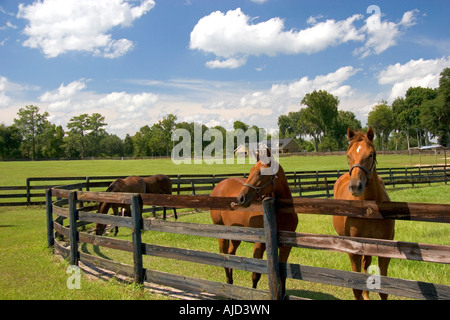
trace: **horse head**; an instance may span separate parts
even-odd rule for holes
[[[279,165],[273,158],[269,149],[265,148],[260,156],[259,151],[255,154],[257,162],[252,168],[246,181],[237,196],[237,205],[248,207],[254,199],[262,199],[269,195],[273,195],[275,189],[277,176]]]
[[[366,134],[360,131],[355,132],[349,127],[347,131],[347,135],[350,143],[347,153],[347,160],[350,168],[349,171],[350,178],[349,189],[353,196],[361,196],[371,178],[376,165],[376,153],[373,142],[374,134],[373,130],[370,126]]]

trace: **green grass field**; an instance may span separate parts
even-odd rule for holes
[[[80,290],[70,290],[66,287],[68,262],[56,259],[46,247],[45,209],[41,207],[0,207],[0,299],[167,299],[167,297],[141,290],[134,285],[124,284],[114,279],[107,281],[94,279],[83,274]],[[249,172],[250,165],[190,165],[174,166],[169,158],[164,160],[119,160],[24,162],[0,162],[0,185],[23,185],[26,178],[41,176],[154,174],[155,173],[177,174],[186,173],[220,173]],[[450,269],[448,265],[399,260],[392,260],[388,276],[450,285]],[[434,223],[397,221],[395,240],[450,245],[450,226],[442,223]],[[223,268],[201,265],[168,259],[145,257],[144,267],[223,282],[225,281]],[[450,203],[450,186],[442,184],[388,191],[392,201],[423,202],[430,203]],[[314,250],[294,248],[289,261],[293,263],[347,270],[351,270],[347,254]],[[217,240],[197,237],[147,232],[143,232],[143,242],[214,252],[218,251]],[[288,280],[287,286],[289,293],[315,299],[352,299],[352,291],[348,289],[300,281]],[[345,157],[339,156],[327,157],[293,157],[281,158],[280,162],[285,170],[311,170],[346,169]],[[301,215],[297,231],[304,232],[326,234],[335,234],[329,216]],[[106,248],[99,248],[83,244],[80,250],[132,264],[132,258],[129,254]],[[378,162],[379,167],[395,167],[409,165],[409,156],[380,156]],[[178,221],[211,224],[209,212],[181,215]],[[251,283],[249,272],[235,270],[235,284],[250,287]],[[252,253],[252,244],[242,243],[237,255],[250,257]],[[131,231],[125,228],[120,228],[118,238],[123,239],[131,239]],[[267,289],[267,277],[263,275],[258,288]],[[372,298],[378,299],[378,295],[371,294]],[[434,163],[434,157],[430,157],[430,163]],[[398,296],[391,299],[403,299]]]
[[[148,175],[160,173],[169,174],[192,174],[203,173],[207,174],[222,173],[234,173],[249,172],[251,165],[247,164],[218,164],[210,165],[206,164],[178,165],[173,164],[171,159],[156,159],[152,160],[84,160],[62,161],[40,161],[0,162],[0,173],[0,186],[14,186],[25,185],[26,178],[33,177],[87,176],[114,175]],[[295,156],[291,157],[280,157],[280,163],[286,171],[327,170],[346,170],[348,167],[345,156]],[[410,159],[408,155],[377,155],[378,168],[399,167],[410,166]],[[421,164],[436,164],[435,156],[422,156]],[[413,156],[412,166],[419,164],[417,156]],[[438,163],[443,163],[443,159],[438,158]]]

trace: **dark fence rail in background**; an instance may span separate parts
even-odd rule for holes
[[[77,182],[84,182],[87,190],[94,189],[100,191],[108,186],[115,178],[123,178],[127,176],[104,176],[82,177],[37,177],[27,178],[25,186],[0,186],[0,206],[45,205],[45,190],[60,185]],[[325,171],[290,171],[286,173],[293,197],[321,198],[326,197],[333,197],[333,187],[336,180],[347,170],[329,170]],[[378,175],[382,178],[386,186],[396,188],[404,186],[412,186],[442,182],[447,184],[450,179],[450,171],[448,166],[423,166],[419,167],[377,168]],[[236,173],[234,174],[201,174],[169,175],[173,183],[173,193],[178,195],[183,194],[209,194],[216,184],[229,177],[235,176],[246,177],[245,173]]]

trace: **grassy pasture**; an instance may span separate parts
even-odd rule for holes
[[[125,285],[115,280],[107,281],[91,279],[83,274],[80,290],[70,290],[65,286],[68,276],[65,272],[68,265],[66,261],[57,261],[46,248],[45,207],[0,207],[0,299],[162,299],[166,297],[140,290],[133,285]],[[191,173],[223,173],[248,172],[252,165],[173,165],[169,158],[160,160],[121,160],[21,162],[0,162],[0,185],[23,185],[27,177],[48,176],[67,176],[147,174],[162,173],[172,174]],[[389,270],[389,276],[400,278],[445,284],[450,286],[450,266],[446,265],[400,260],[392,260]],[[396,233],[395,240],[450,245],[450,226],[445,224],[398,221],[396,225]],[[224,272],[222,268],[153,257],[144,257],[144,266],[158,270],[223,282],[225,281]],[[351,271],[349,260],[346,254],[314,250],[293,248],[289,262]],[[158,232],[143,232],[143,242],[214,252],[218,251],[217,239],[157,233]],[[448,185],[441,184],[428,187],[407,188],[399,190],[388,190],[393,201],[441,203],[450,203],[450,189]],[[289,280],[286,286],[291,293],[315,299],[352,299],[351,289],[335,287],[301,281]],[[281,158],[280,162],[285,170],[311,170],[346,169],[347,165],[344,156],[328,156],[326,157],[291,157]],[[298,232],[334,234],[330,216],[300,215]],[[132,257],[129,253],[82,244],[80,250],[127,263],[132,263]],[[409,165],[409,156],[389,156],[379,155],[378,167],[393,167]],[[194,214],[182,215],[179,221],[211,224],[209,212],[200,212]],[[251,281],[249,272],[234,270],[235,284],[250,287]],[[252,257],[252,244],[242,243],[237,255]],[[118,238],[131,240],[131,231],[120,227]],[[258,288],[267,289],[267,277],[263,274]],[[428,163],[433,164],[435,159],[433,155]],[[377,299],[378,295],[371,293],[371,297]]]
[[[195,174],[232,173],[249,172],[251,167],[248,163],[242,164],[216,164],[212,165],[206,164],[186,164],[176,165],[172,163],[171,159],[156,159],[152,160],[83,160],[61,161],[34,161],[0,162],[0,186],[13,186],[25,185],[26,178],[33,177],[89,176],[112,175],[147,175],[159,173],[170,174]],[[346,170],[348,167],[345,156],[294,156],[290,157],[280,157],[280,163],[285,171],[328,170]],[[410,160],[408,155],[377,155],[378,168],[410,166]],[[436,163],[434,155],[423,155],[421,161],[422,165],[428,164],[432,165]],[[418,165],[418,156],[413,156],[413,165]],[[443,159],[438,156],[438,163],[444,163]]]

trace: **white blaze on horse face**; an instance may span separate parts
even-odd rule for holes
[[[360,148],[361,150],[361,145],[359,145],[356,151],[359,155]]]

